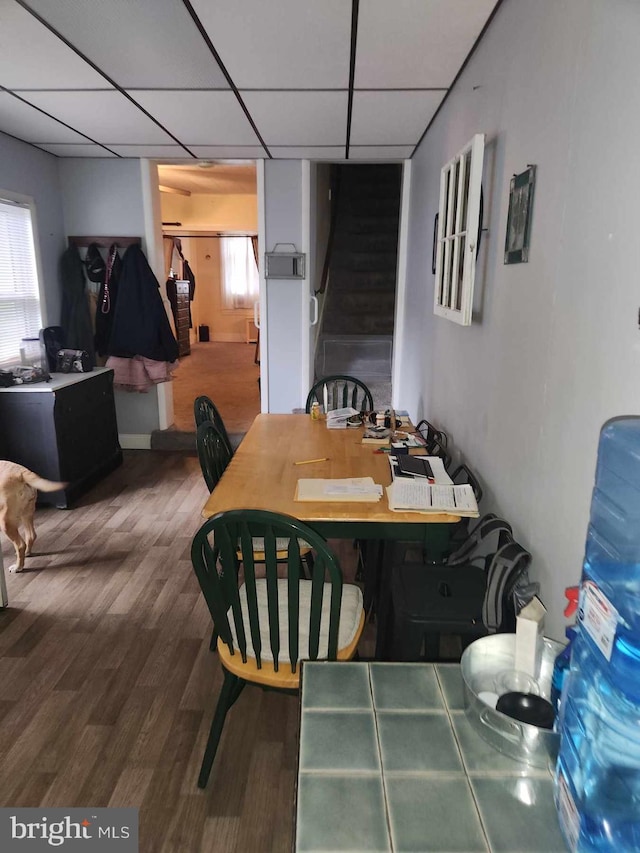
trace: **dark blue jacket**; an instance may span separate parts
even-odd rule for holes
[[[166,313],[157,281],[140,246],[136,244],[129,247],[124,254],[119,282],[117,299],[109,343],[108,354],[112,356],[124,357],[143,356],[153,360],[172,362],[178,358],[178,346]]]

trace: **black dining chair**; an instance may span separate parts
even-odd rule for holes
[[[358,411],[369,412],[374,408],[372,394],[364,382],[352,376],[334,374],[322,378],[316,381],[310,390],[306,400],[305,409],[306,413],[310,413],[312,403],[317,401],[320,405],[324,405],[324,389],[327,389],[328,410],[348,407],[350,406]]]
[[[214,424],[221,435],[228,448],[230,455],[233,455],[233,449],[223,420],[218,409],[210,398],[205,395],[199,395],[194,401],[194,417],[196,430],[202,422],[209,421]]]

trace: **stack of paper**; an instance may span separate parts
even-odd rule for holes
[[[469,484],[459,485],[431,485],[423,478],[418,479],[397,477],[387,489],[389,508],[394,511],[407,512],[437,513],[441,512],[454,514],[460,516],[475,517],[479,515],[478,506],[472,488]]]
[[[326,427],[332,429],[346,429],[348,418],[359,413],[355,408],[348,407],[338,409],[327,412],[326,417]]]
[[[295,497],[295,501],[340,501],[375,502],[380,500],[382,496],[382,486],[375,483],[371,477],[362,478],[330,479],[315,478],[311,479],[298,479]]]

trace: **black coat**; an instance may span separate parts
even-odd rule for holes
[[[86,293],[86,283],[83,264],[76,246],[70,246],[62,255],[60,263],[60,274],[62,286],[62,304],[60,324],[64,331],[65,344],[66,348],[83,350],[88,352],[91,369],[95,366],[94,340],[88,301]]]
[[[114,312],[108,354],[112,356],[131,357],[138,355],[159,361],[175,361],[178,356],[178,346],[169,322],[160,293],[158,282],[154,275],[140,246],[134,243],[126,251],[123,257],[118,289],[118,296]]]

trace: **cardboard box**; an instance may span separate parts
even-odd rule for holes
[[[515,669],[525,673],[537,679],[539,675],[543,644],[544,620],[546,609],[538,597],[534,597],[531,602],[521,609],[516,621]]]

